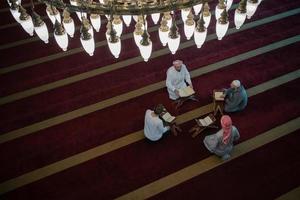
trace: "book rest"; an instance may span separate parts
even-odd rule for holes
[[[174,107],[177,109],[179,109],[186,101],[190,100],[199,102],[199,99],[195,96],[197,95],[192,95],[188,97],[180,97],[173,102],[173,104],[177,105]]]
[[[198,119],[195,119],[196,123],[196,125],[189,130],[189,133],[192,133],[192,137],[194,138],[200,134],[202,132],[208,128],[211,128],[218,129],[218,126],[216,125],[214,125],[216,121],[216,119],[213,114],[209,114],[209,117],[212,119],[213,123],[207,126],[203,126],[199,121]]]

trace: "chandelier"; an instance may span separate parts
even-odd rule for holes
[[[204,44],[207,34],[207,29],[210,23],[211,17],[209,4],[210,0],[100,0],[97,3],[92,0],[70,0],[67,4],[66,0],[39,0],[46,5],[46,12],[54,28],[54,37],[58,45],[63,51],[67,50],[69,39],[73,37],[75,30],[75,24],[71,14],[75,13],[81,23],[80,34],[80,40],[84,50],[92,57],[95,49],[94,30],[98,33],[101,26],[101,18],[107,17],[106,33],[106,37],[109,49],[115,58],[119,57],[121,50],[121,37],[124,27],[123,22],[128,28],[135,20],[135,28],[133,32],[133,37],[136,45],[139,49],[144,61],[147,62],[151,55],[152,51],[152,42],[147,30],[149,17],[156,24],[160,21],[160,26],[158,30],[159,39],[163,46],[167,45],[172,54],[175,54],[179,47],[181,38],[176,23],[175,16],[180,14],[184,25],[184,31],[185,37],[189,40],[193,37],[195,43],[198,49]],[[26,10],[21,4],[21,0],[7,0],[10,7],[10,12],[16,20],[30,36],[34,36],[34,31],[38,37],[46,43],[48,43],[49,34],[47,26],[40,16],[35,10],[33,0],[31,0],[31,11],[29,15]],[[228,13],[233,0],[220,0],[215,8],[216,26],[216,33],[219,41],[225,36],[229,26]],[[238,29],[242,26],[246,19],[252,17],[262,0],[241,0],[235,11],[234,20],[235,27]]]

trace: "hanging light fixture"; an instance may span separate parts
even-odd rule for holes
[[[60,23],[61,23],[61,18],[60,14],[56,8],[56,7],[53,6],[49,4],[45,4],[47,5],[46,10],[46,12],[49,18],[54,25],[56,20],[57,21]]]
[[[34,27],[31,16],[27,14],[27,12],[20,4],[19,9],[20,15],[19,17],[20,23],[24,30],[31,36],[33,36]]]
[[[123,24],[121,18],[120,20],[120,16],[116,15],[114,15],[113,18],[113,22],[112,22],[118,37],[120,37],[123,31]]]
[[[218,20],[216,24],[216,32],[218,39],[219,40],[223,40],[221,39],[225,36],[229,26],[228,15],[227,11],[226,10],[225,8],[221,14],[221,16]]]
[[[82,23],[80,35],[80,39],[84,49],[91,55],[93,55],[95,43],[94,38],[94,29],[98,32],[101,27],[101,14],[108,18],[106,36],[109,48],[113,55],[118,59],[121,49],[121,41],[120,37],[123,31],[123,23],[121,19],[125,22],[126,26],[130,26],[133,17],[136,22],[133,34],[134,40],[146,62],[149,58],[152,50],[152,43],[149,37],[147,21],[146,16],[150,15],[155,25],[160,19],[160,26],[158,30],[159,39],[164,47],[167,43],[172,54],[175,54],[180,44],[180,35],[176,26],[175,15],[181,9],[181,17],[184,24],[184,33],[188,40],[194,35],[195,43],[199,49],[203,44],[207,36],[207,29],[211,20],[211,15],[208,0],[137,0],[133,1],[129,0],[98,0],[100,3],[91,0],[40,0],[47,6],[46,11],[48,16],[53,24],[55,29],[54,34],[55,39],[60,47],[65,51],[68,45],[68,36],[73,37],[75,30],[74,20],[71,18],[70,13],[76,13]],[[41,19],[37,13],[33,11],[31,16],[27,14],[25,9],[19,4],[20,0],[7,0],[10,6],[10,11],[14,17],[31,36],[35,32],[44,42],[48,42],[49,33],[46,25]],[[217,21],[216,26],[216,33],[220,41],[225,36],[229,26],[228,16],[228,12],[233,0],[217,0],[219,1],[215,11]],[[247,17],[251,18],[256,11],[258,6],[263,0],[240,0],[238,8],[235,12],[234,22],[237,29],[241,27]],[[63,19],[62,21],[59,10],[63,10]],[[197,17],[197,23],[193,20],[194,12]],[[161,19],[160,14],[164,14]],[[70,1],[70,3],[65,2]]]
[[[83,47],[86,52],[91,56],[93,56],[95,48],[95,44],[94,39],[90,33],[89,32],[89,27],[86,27],[86,24],[82,23],[81,30],[81,35],[80,40]]]
[[[151,55],[152,51],[152,43],[150,39],[149,35],[147,31],[147,29],[145,29],[142,35],[142,40],[140,42],[140,49],[139,47],[141,55],[143,58],[145,62],[147,62]]]
[[[68,46],[68,37],[66,32],[65,31],[65,30],[61,24],[62,23],[60,23],[56,20],[54,27],[55,27],[54,32],[54,37],[56,41],[60,48],[62,48],[63,51],[66,51]]]
[[[160,18],[160,13],[155,13],[151,14],[152,22],[153,20],[154,24],[157,24]]]
[[[202,8],[203,4],[199,4],[194,6],[193,7],[194,11],[196,16],[199,14]]]
[[[175,16],[173,15],[172,19],[172,23],[168,37],[168,46],[172,54],[175,54],[178,49],[180,42],[180,34],[178,32],[178,27],[176,25]]]
[[[167,24],[167,20],[166,19],[162,19],[161,22],[161,24],[159,28],[159,38],[163,46],[166,46],[168,42],[168,40],[169,28]]]
[[[181,12],[181,18],[184,23],[187,19],[188,14],[191,12],[191,8],[184,8],[186,9],[182,9]]]
[[[121,49],[121,43],[120,39],[117,35],[117,32],[115,30],[113,25],[111,21],[112,21],[112,16],[111,18],[108,23],[110,23],[109,24],[106,35],[107,35],[107,40],[109,48],[111,52],[114,56],[115,58],[119,58],[119,56]]]
[[[100,32],[99,31],[101,27],[101,19],[100,15],[96,14],[91,14],[90,16],[90,20],[92,25],[96,32]]]
[[[246,14],[248,19],[252,19],[251,18],[254,14],[255,13],[260,2],[257,0],[248,0],[246,7],[246,12],[247,12]]]
[[[234,0],[226,0],[226,8],[227,12],[228,12],[232,5],[233,1]]]
[[[134,37],[135,44],[136,44],[139,49],[140,47],[140,41],[142,40],[142,36],[143,32],[144,32],[142,28],[143,26],[141,22],[137,22],[135,25],[135,29],[133,33]]]
[[[203,12],[202,10],[203,14],[203,19],[205,23],[204,25],[207,29],[210,23],[211,19],[211,17],[210,8],[208,4],[209,3],[205,3],[203,7]]]
[[[19,16],[20,18],[19,6],[16,2],[16,0],[11,0],[10,7],[10,11],[15,20],[19,23],[20,23],[20,21]]]
[[[241,0],[238,7],[235,11],[234,21],[236,28],[237,29],[238,29],[242,26],[245,21],[246,17],[246,7],[247,1],[245,0]]]
[[[215,10],[215,16],[217,21],[220,17],[221,15],[221,14],[224,10],[225,8],[226,10],[226,6],[224,0],[219,0],[219,2],[216,7]]]
[[[48,43],[49,36],[48,29],[45,23],[43,22],[45,21],[42,21],[40,16],[34,11],[32,13],[32,20],[34,25],[34,29],[39,38],[45,42],[46,43]]]
[[[70,37],[73,38],[75,30],[74,20],[70,17],[70,13],[66,10],[68,9],[66,7],[63,12],[63,25],[65,29],[65,30]]]
[[[187,40],[191,40],[190,39],[193,35],[195,28],[195,22],[193,18],[194,18],[194,16],[191,10],[187,17],[187,19],[184,24],[184,32],[187,39]]]
[[[205,41],[207,34],[207,28],[205,26],[205,22],[203,17],[203,13],[197,22],[197,25],[195,29],[194,36],[194,40],[197,47],[197,48],[201,48]]]

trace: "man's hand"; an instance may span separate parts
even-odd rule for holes
[[[175,93],[179,98],[180,94],[179,96],[179,92],[176,88],[175,91]]]

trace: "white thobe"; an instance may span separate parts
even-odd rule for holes
[[[175,100],[180,97],[177,94],[176,96],[175,90],[181,89],[186,87],[187,86],[185,82],[186,81],[189,85],[191,84],[191,80],[190,75],[185,65],[183,63],[181,69],[179,72],[176,70],[174,66],[172,66],[168,69],[167,74],[166,84],[170,99]]]
[[[163,135],[166,132],[171,129],[168,126],[164,127],[163,122],[158,116],[153,117],[152,114],[153,111],[148,109],[145,114],[145,118],[144,131],[145,137],[152,141],[156,141],[160,139]]]

